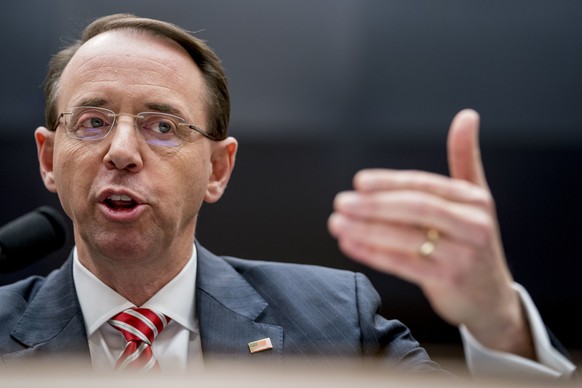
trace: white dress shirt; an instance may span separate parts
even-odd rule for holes
[[[111,371],[117,359],[122,352],[126,342],[122,334],[107,323],[110,318],[128,308],[135,307],[151,308],[170,317],[171,321],[155,340],[152,346],[152,350],[162,370],[185,371],[194,367],[202,367],[203,363],[198,323],[195,306],[196,256],[196,247],[194,246],[193,255],[179,274],[142,306],[135,306],[104,283],[78,261],[76,247],[74,252],[73,277],[86,327],[92,364],[95,370]]]

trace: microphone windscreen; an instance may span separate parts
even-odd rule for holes
[[[42,206],[8,223],[0,228],[0,272],[9,272],[21,269],[41,259],[50,253],[59,249],[63,246],[66,240],[66,225],[64,219],[60,213],[54,209],[48,206]]]

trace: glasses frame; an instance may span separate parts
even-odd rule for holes
[[[118,116],[131,116],[134,120],[134,128],[138,130],[137,125],[137,120],[141,115],[148,114],[152,114],[169,117],[178,121],[177,125],[187,127],[213,141],[220,141],[224,139],[213,135],[193,124],[187,122],[182,117],[167,113],[161,112],[140,112],[136,114],[122,113],[117,113],[107,108],[91,106],[76,106],[70,108],[65,112],[61,112],[58,116],[56,124],[54,127],[55,129],[61,124],[61,119],[66,115],[72,115],[74,109],[94,109],[108,113],[113,120],[107,133],[102,137],[95,139],[85,139],[74,136],[66,124],[65,125],[65,131],[70,138],[82,141],[96,141],[101,140],[107,137],[117,125],[117,120]],[[157,146],[172,148],[180,146],[185,140],[180,135],[176,134],[179,139],[180,137],[180,143],[170,146],[159,145]]]

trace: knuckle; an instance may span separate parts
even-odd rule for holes
[[[488,212],[492,212],[494,210],[495,206],[494,199],[491,193],[487,190],[484,189],[479,191],[477,196],[476,197],[476,205],[485,210]]]
[[[474,244],[478,247],[484,247],[490,245],[494,238],[495,234],[495,224],[489,214],[485,213],[480,217],[473,222],[472,232]]]

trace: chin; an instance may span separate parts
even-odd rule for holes
[[[118,235],[115,239],[111,240],[111,239],[96,241],[96,245],[98,250],[102,255],[113,259],[126,260],[137,260],[145,259],[154,252],[154,245],[153,240],[142,237],[138,238],[134,238],[126,236],[120,239]]]

